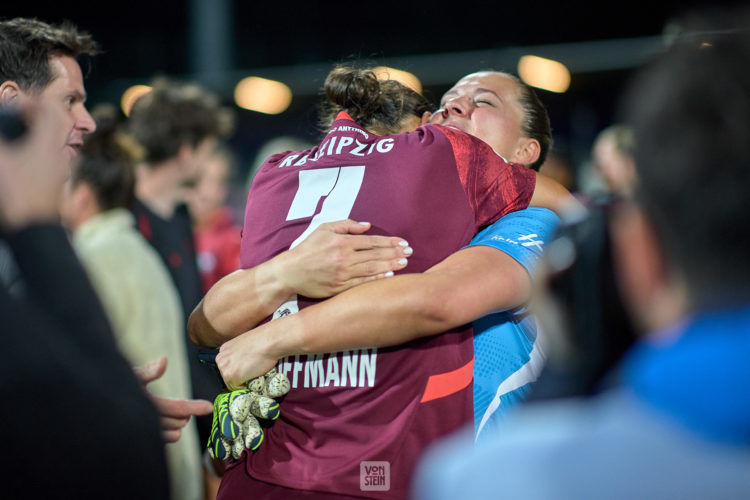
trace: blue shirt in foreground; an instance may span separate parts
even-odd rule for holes
[[[462,498],[522,498],[526,500],[575,499],[731,499],[748,498],[750,483],[750,395],[747,382],[750,378],[750,306],[701,313],[673,326],[671,333],[656,335],[633,346],[623,365],[624,385],[592,398],[573,398],[523,405],[509,415],[500,431],[470,450],[457,439],[445,440],[427,453],[416,476],[413,498],[435,500]]]

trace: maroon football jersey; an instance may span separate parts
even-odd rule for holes
[[[430,124],[409,133],[381,136],[368,133],[342,112],[320,145],[308,150],[272,155],[256,174],[248,196],[242,239],[241,267],[253,267],[296,245],[320,224],[347,218],[373,223],[369,234],[396,235],[405,238],[414,250],[407,272],[422,272],[467,244],[481,227],[528,205],[535,185],[535,173],[517,165],[508,164],[485,143],[464,133]],[[226,475],[242,473],[241,465],[255,479],[292,488],[380,498],[406,498],[410,478],[420,454],[430,442],[473,421],[471,384],[473,357],[471,328],[462,328],[392,348],[368,349],[281,359],[277,368],[288,376],[292,389],[281,404],[281,416],[267,431],[261,448],[229,466]],[[291,313],[316,301],[297,296],[278,310],[276,316]]]

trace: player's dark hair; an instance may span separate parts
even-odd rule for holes
[[[31,18],[16,18],[0,22],[0,83],[13,80],[22,90],[35,93],[40,92],[50,84],[54,78],[49,62],[50,57],[59,56],[69,56],[75,59],[83,55],[93,56],[99,52],[98,45],[88,33],[78,31],[74,25],[67,22],[57,25],[53,25]]]
[[[422,95],[395,80],[379,80],[371,69],[358,69],[346,66],[337,66],[327,76],[323,89],[327,99],[321,106],[321,129],[326,132],[339,112],[344,111],[361,126],[379,135],[397,133],[401,130],[404,119],[412,116],[421,117],[424,112],[434,110],[434,106]]]
[[[92,110],[92,116],[97,124],[96,131],[85,138],[81,161],[72,171],[71,182],[74,187],[82,183],[89,185],[95,194],[99,207],[103,211],[119,207],[128,207],[134,199],[135,173],[135,165],[142,155],[142,149],[126,134],[121,129],[118,111],[114,106],[102,104]]]
[[[519,87],[519,93],[518,100],[524,112],[522,127],[523,136],[539,141],[540,151],[539,158],[533,163],[527,166],[532,169],[538,171],[546,159],[552,144],[552,136],[549,116],[546,108],[539,98],[536,92],[529,86],[513,75],[509,75],[516,81]]]
[[[521,129],[523,136],[537,140],[540,146],[540,150],[538,159],[527,167],[537,172],[545,161],[553,143],[550,120],[547,109],[542,102],[533,88],[525,83],[515,75],[502,71],[498,71],[493,69],[482,70],[484,71],[496,73],[511,79],[517,84],[518,92],[517,99],[523,111],[523,119],[521,125]]]

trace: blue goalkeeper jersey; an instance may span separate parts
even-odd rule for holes
[[[474,368],[474,400],[475,438],[490,434],[507,408],[523,400],[542,368],[544,355],[536,342],[537,330],[535,318],[529,314],[525,307],[485,316],[473,322],[475,359]],[[530,207],[523,210],[507,214],[474,237],[469,246],[483,245],[490,246],[506,253],[520,263],[533,277],[537,262],[541,257],[545,245],[553,237],[559,222],[559,217],[553,212],[544,208]]]

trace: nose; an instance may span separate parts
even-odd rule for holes
[[[96,130],[96,124],[93,118],[85,107],[82,105],[77,115],[76,122],[76,128],[80,130],[85,134],[90,134]]]
[[[467,97],[463,96],[455,96],[446,101],[444,108],[446,113],[450,115],[464,116],[470,113],[470,101]]]

